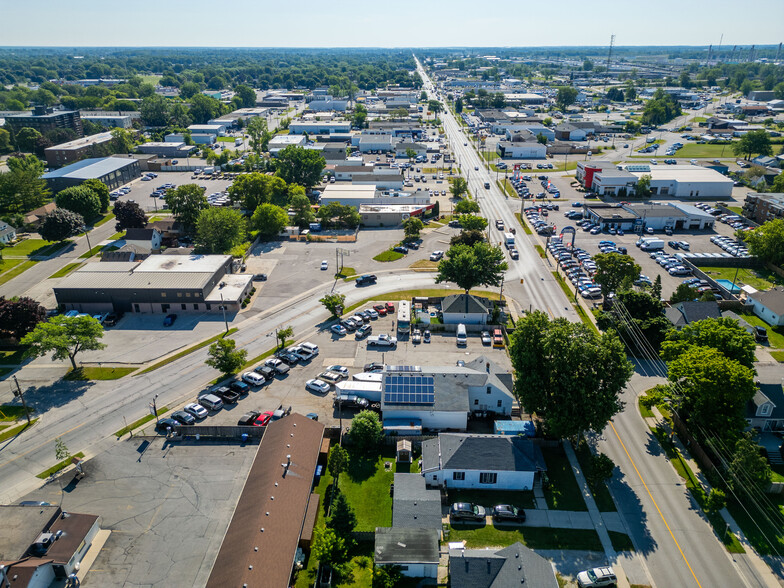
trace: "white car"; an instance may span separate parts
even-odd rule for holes
[[[438,250],[433,252],[432,252],[430,256],[430,261],[440,261],[445,253],[442,251]]]
[[[348,368],[340,365],[332,365],[325,368],[325,371],[330,371],[338,373],[343,375],[347,377],[349,376],[349,372]]]
[[[484,345],[489,345],[493,342],[492,341],[490,334],[488,331],[482,331],[481,336],[481,340]]]
[[[320,269],[323,270],[327,270],[328,268],[328,261],[324,260],[321,262]]]
[[[319,393],[324,394],[328,393],[331,385],[319,379],[311,379],[306,382],[306,389],[312,391]]]
[[[609,586],[614,586],[617,582],[617,578],[612,567],[600,567],[580,572],[577,577],[577,583],[580,588],[589,588]]]
[[[290,366],[281,360],[277,358],[268,358],[264,363],[264,365],[274,370],[279,374],[284,374],[290,372]]]
[[[242,375],[242,380],[246,383],[252,386],[260,386],[264,384],[266,380],[263,376],[255,372],[247,372]]]
[[[206,408],[196,403],[190,403],[184,406],[184,410],[188,413],[199,419],[206,418],[209,413]]]

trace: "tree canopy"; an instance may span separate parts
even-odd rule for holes
[[[63,208],[55,208],[53,211],[45,216],[39,228],[39,233],[44,240],[57,242],[62,241],[80,232],[84,226],[84,218],[79,214]]]
[[[282,232],[288,224],[289,220],[287,212],[282,208],[273,204],[266,203],[258,206],[251,217],[251,225],[254,229],[259,231],[259,234],[267,238],[276,236]]]
[[[732,144],[733,154],[737,156],[745,156],[746,159],[750,159],[753,154],[768,156],[773,154],[769,133],[763,129],[748,131],[737,141]]]
[[[623,345],[612,331],[598,335],[582,323],[573,323],[564,318],[552,320],[543,312],[535,311],[520,319],[511,335],[510,354],[515,372],[515,391],[525,409],[543,419],[546,432],[556,437],[572,437],[589,430],[601,432],[612,417],[623,408],[619,395],[633,374],[633,365],[627,360]]]
[[[234,247],[243,243],[245,239],[247,222],[241,213],[233,209],[218,207],[211,207],[200,211],[196,224],[196,242],[210,253],[227,253]]]
[[[229,196],[233,202],[241,202],[243,209],[254,212],[261,204],[270,203],[280,206],[284,206],[288,198],[288,187],[283,179],[279,177],[266,175],[258,172],[240,174],[228,188]]]
[[[274,161],[277,175],[282,178],[287,184],[295,183],[309,188],[318,183],[326,163],[325,159],[317,151],[293,145],[289,145],[280,151]]]
[[[617,253],[612,252],[610,253],[601,253],[594,256],[597,270],[593,280],[600,285],[602,295],[606,297],[610,292],[615,292],[623,285],[630,286],[640,275],[641,267],[635,263],[633,257]]]
[[[566,109],[575,102],[578,94],[578,90],[571,86],[559,86],[556,97],[556,105],[562,109]]]
[[[383,427],[378,415],[375,411],[369,410],[363,410],[353,417],[348,434],[352,444],[360,450],[367,450],[376,448],[381,441],[383,434]]]
[[[25,353],[26,357],[40,357],[53,351],[53,359],[58,360],[70,359],[73,369],[78,369],[75,360],[76,355],[81,351],[102,349],[106,346],[99,341],[103,336],[103,328],[98,320],[90,316],[67,317],[63,315],[58,315],[36,325],[34,329],[23,338],[21,344],[29,347]]]
[[[82,186],[75,186],[64,189],[55,196],[55,202],[59,208],[67,209],[80,215],[87,221],[94,219],[99,213],[101,209],[101,204],[100,199],[96,193],[89,188]]]
[[[748,245],[750,253],[772,264],[780,266],[784,264],[784,219],[779,218],[774,220],[767,221],[757,228],[744,232],[743,238]]]
[[[135,202],[125,201],[117,201],[113,209],[116,220],[116,227],[119,232],[130,228],[144,228],[147,224],[147,216],[139,204]]]
[[[8,299],[0,296],[0,335],[4,338],[12,337],[18,341],[30,332],[41,322],[46,318],[46,309],[33,299],[28,297]]]
[[[462,244],[453,245],[447,251],[444,258],[439,262],[436,283],[452,282],[467,292],[471,289],[481,285],[488,286],[500,286],[504,273],[508,267],[501,249],[482,241],[470,246]]]
[[[233,374],[239,371],[245,363],[247,356],[247,351],[242,349],[236,349],[236,342],[232,339],[220,338],[208,348],[208,358],[205,363],[224,374]]]
[[[668,332],[666,339],[662,345],[661,357],[666,361],[673,361],[692,347],[709,347],[717,350],[730,359],[736,361],[747,368],[754,369],[755,353],[756,343],[754,337],[744,329],[736,319],[728,318],[710,318],[690,323],[679,330],[674,329]]]
[[[207,200],[203,189],[199,186],[195,184],[185,184],[173,189],[167,190],[165,197],[166,205],[171,211],[176,220],[181,222],[189,232],[195,227],[201,211],[209,208],[209,204]]]

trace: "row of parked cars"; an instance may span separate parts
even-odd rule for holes
[[[524,210],[527,219],[532,225],[538,234],[546,236],[554,234],[554,227],[543,219],[547,216],[547,211],[534,207],[530,207]]]
[[[709,240],[729,254],[736,257],[749,257],[749,251],[741,242],[726,236],[716,235]]]
[[[743,217],[735,214],[727,213],[722,212],[722,209],[716,208],[706,203],[698,203],[694,206],[715,217],[721,222],[730,226],[736,230],[749,230],[752,228],[747,225]]]
[[[340,322],[331,327],[331,331],[338,336],[344,336],[351,332],[355,333],[356,339],[361,339],[368,335],[372,332],[372,327],[369,323],[377,319],[394,313],[395,309],[394,304],[388,302],[381,304],[377,304],[370,308],[358,311],[354,315],[341,319]]]
[[[592,299],[601,297],[601,289],[593,280],[597,267],[590,254],[583,249],[579,248],[572,250],[564,245],[560,237],[553,237],[548,245],[548,249],[564,272],[583,298]],[[603,241],[600,245],[607,243]]]
[[[662,251],[656,251],[650,254],[651,259],[655,261],[671,275],[674,276],[689,276],[692,274],[692,270],[684,265],[680,257],[671,255]]]

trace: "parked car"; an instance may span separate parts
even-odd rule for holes
[[[388,302],[384,304],[388,314],[396,312],[395,311],[395,307],[393,303],[389,302]]]
[[[755,337],[758,342],[765,342],[768,340],[768,336],[767,329],[762,326],[755,326],[754,329],[755,333]]]
[[[178,410],[171,414],[171,418],[183,425],[194,425],[196,421],[195,417],[187,412],[183,410]]]
[[[230,383],[231,390],[237,393],[241,396],[243,396],[249,393],[250,389],[249,385],[243,381],[235,380]]]
[[[340,336],[345,336],[348,332],[345,326],[338,324],[331,326],[331,331],[337,335]]]
[[[327,260],[323,260],[320,265],[320,269],[323,271],[328,269],[328,262]]]
[[[373,306],[373,309],[377,312],[380,317],[383,317],[387,315],[387,308],[382,304],[377,304]]]
[[[330,389],[330,385],[326,382],[319,379],[311,379],[306,382],[306,389],[314,392],[324,394],[328,393]]]
[[[495,522],[524,522],[526,519],[526,515],[524,510],[508,504],[503,504],[494,506],[492,516]]]
[[[482,506],[470,503],[453,503],[450,509],[450,518],[455,521],[462,520],[467,521],[484,522],[486,515],[485,510]]]
[[[175,322],[177,318],[177,314],[169,314],[164,318],[163,325],[164,327],[168,327],[173,325]]]
[[[439,250],[432,252],[429,259],[435,262],[439,261],[443,258],[444,252],[440,250]]]
[[[196,403],[190,403],[184,406],[184,410],[198,419],[202,419],[207,417],[209,413],[204,407]]]
[[[287,350],[283,350],[276,353],[276,357],[290,366],[296,365],[301,359],[294,353]]]
[[[394,246],[393,251],[404,254],[407,254],[409,250],[406,246],[399,245],[401,246]]]
[[[361,339],[369,335],[372,331],[372,325],[362,325],[355,333],[355,339]]]
[[[168,429],[175,430],[173,429],[181,424],[172,418],[162,418],[155,424],[155,429],[159,431],[164,432]]]
[[[274,415],[273,411],[267,411],[260,414],[254,422],[254,426],[265,426],[272,420]]]
[[[488,331],[482,331],[481,334],[481,341],[483,345],[491,345],[492,341],[490,334]]]
[[[617,578],[612,567],[599,567],[579,572],[577,576],[577,580],[579,588],[589,588],[609,586],[614,586],[617,582]]]
[[[380,372],[384,370],[385,365],[380,362],[370,362],[372,363],[365,364],[363,368],[363,372]]]
[[[285,363],[277,358],[270,358],[265,361],[264,365],[272,369],[279,374],[287,374],[290,370],[290,366]]]
[[[240,398],[240,394],[235,391],[230,389],[229,387],[223,386],[214,391],[214,394],[220,398],[224,403],[229,404],[233,404],[237,402]]]
[[[252,372],[247,372],[242,375],[243,381],[249,385],[254,386],[261,386],[266,382],[266,378],[262,375],[254,371]]]
[[[276,376],[276,371],[272,368],[266,365],[255,367],[254,372],[255,372],[263,377],[267,381],[271,381]],[[288,369],[288,365],[282,363],[280,364],[284,366]]]
[[[237,423],[238,426],[253,426],[256,420],[261,414],[259,411],[249,411],[241,416]]]
[[[412,342],[413,344],[417,344],[421,343],[421,336],[422,338],[421,331],[418,329],[414,329],[412,333]]]

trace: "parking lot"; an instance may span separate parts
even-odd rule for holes
[[[365,365],[375,361],[390,364],[435,366],[442,365],[454,365],[458,359],[469,361],[481,355],[487,356],[500,366],[511,371],[511,364],[505,350],[483,345],[478,333],[468,333],[468,346],[457,348],[454,333],[433,333],[430,343],[415,344],[408,338],[401,339],[395,348],[369,347],[365,339],[357,341],[353,332],[341,337],[331,332],[331,323],[322,325],[318,333],[307,339],[319,347],[318,355],[309,360],[292,366],[287,374],[276,376],[264,385],[252,387],[250,392],[236,403],[227,405],[204,420],[204,424],[235,425],[243,414],[252,410],[260,412],[273,411],[281,406],[302,414],[317,413],[320,421],[328,425],[337,424],[341,418],[337,408],[333,407],[334,385],[326,395],[305,389],[306,382],[319,376],[328,366],[339,365],[348,368],[349,376],[362,372]],[[392,314],[369,322],[373,335],[386,333],[395,336],[396,315]],[[197,393],[189,403],[218,387],[214,386]],[[356,411],[343,409],[343,419],[350,419]],[[360,309],[369,308],[377,302],[372,302]]]
[[[213,193],[225,191],[233,181],[228,179],[207,179],[201,176],[197,179],[192,179],[194,174],[190,172],[154,172],[158,176],[149,181],[143,181],[139,178],[126,185],[131,191],[119,197],[117,201],[125,201],[132,200],[139,204],[146,211],[154,212],[166,207],[164,198],[151,197],[151,193],[164,184],[173,184],[177,187],[182,185],[195,183],[205,188],[207,197]]]

